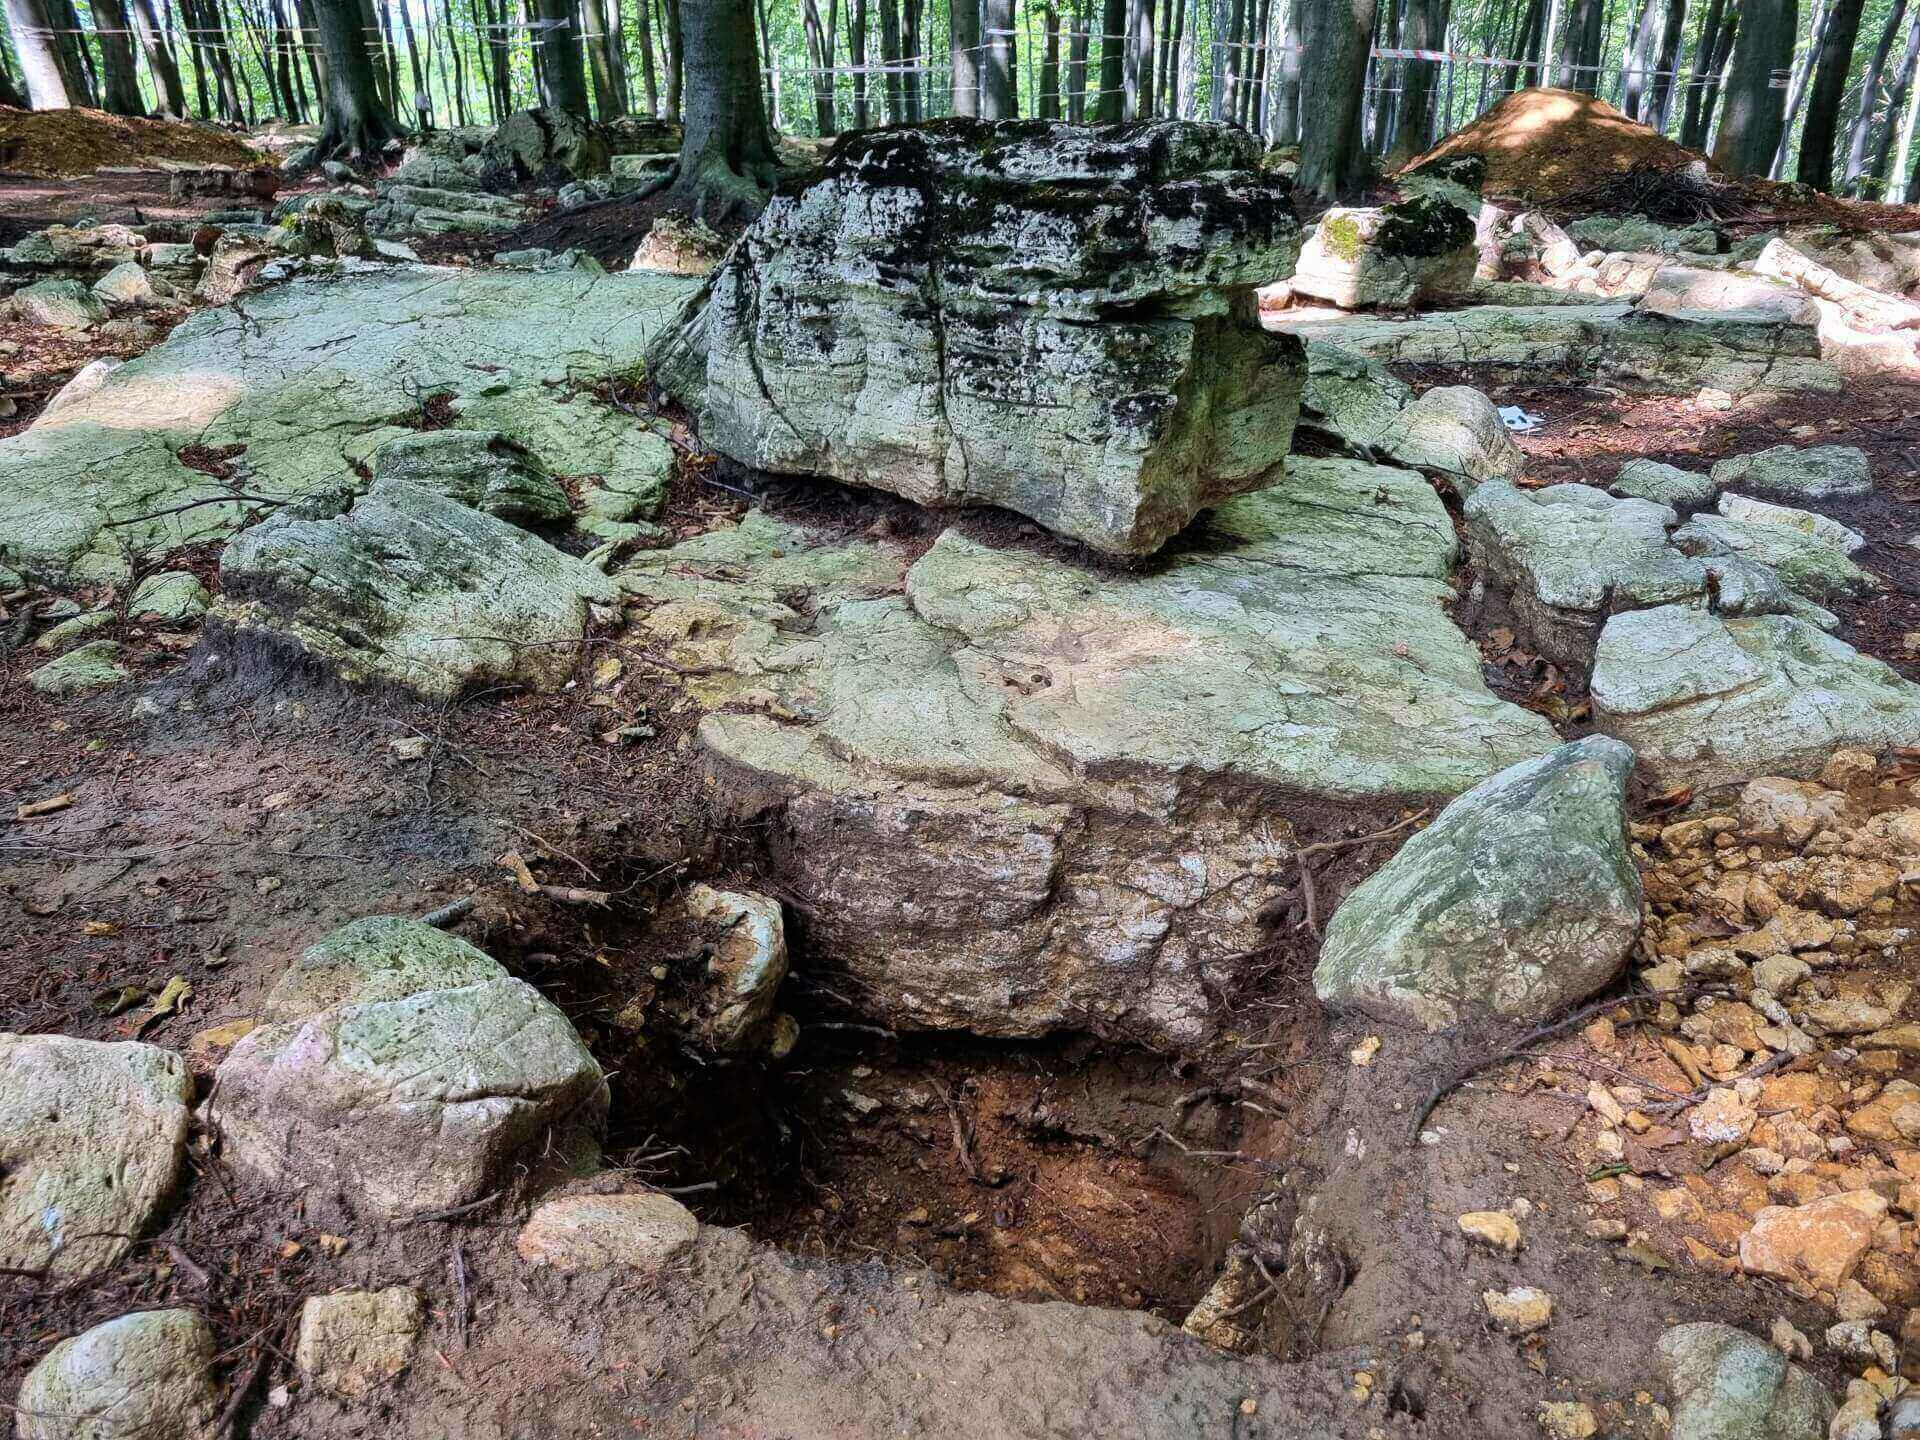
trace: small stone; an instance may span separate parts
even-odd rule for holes
[[[1376,1035],[1369,1035],[1350,1051],[1350,1062],[1357,1067],[1366,1067],[1372,1064],[1381,1047],[1381,1038]]]
[[[1480,1211],[1466,1213],[1458,1217],[1459,1228],[1470,1239],[1508,1254],[1517,1253],[1522,1244],[1521,1232],[1512,1215],[1504,1211]]]
[[[571,1272],[619,1267],[649,1274],[658,1272],[695,1242],[699,1226],[689,1210],[671,1197],[650,1192],[599,1196],[578,1196],[551,1201],[538,1208],[521,1231],[516,1244],[520,1256],[529,1263]]]
[[[1706,1100],[1693,1108],[1689,1115],[1689,1129],[1694,1138],[1706,1142],[1720,1144],[1742,1142],[1753,1127],[1757,1118],[1753,1109],[1733,1089],[1721,1087],[1710,1091]]]
[[[1822,770],[1820,777],[1822,783],[1836,790],[1844,790],[1873,781],[1878,771],[1878,759],[1872,752],[1855,749],[1836,751]]]
[[[1655,1350],[1672,1399],[1670,1440],[1824,1440],[1833,1404],[1814,1376],[1790,1363],[1781,1351],[1729,1325],[1706,1322],[1674,1326],[1663,1333]]]
[[[1592,1409],[1584,1403],[1557,1401],[1543,1404],[1539,1413],[1539,1422],[1546,1434],[1556,1440],[1590,1440],[1599,1433],[1599,1423]]]
[[[1770,1332],[1773,1345],[1791,1360],[1811,1360],[1813,1353],[1811,1341],[1785,1317],[1775,1317]]]
[[[1836,1294],[1835,1311],[1845,1320],[1869,1322],[1877,1321],[1887,1313],[1887,1306],[1856,1279],[1849,1278],[1840,1285]]]
[[[1552,1296],[1547,1292],[1531,1286],[1517,1286],[1504,1291],[1487,1290],[1482,1293],[1483,1303],[1492,1319],[1503,1328],[1514,1334],[1526,1334],[1545,1328],[1551,1321],[1553,1306]]]
[[[35,689],[46,694],[70,694],[112,686],[130,678],[130,672],[118,661],[123,647],[115,641],[99,640],[81,646],[29,673],[26,681]]]
[[[1831,1292],[1849,1277],[1872,1242],[1876,1224],[1887,1209],[1887,1201],[1873,1191],[1861,1190],[1826,1196],[1798,1206],[1771,1206],[1761,1209],[1739,1247],[1739,1261],[1746,1271],[1789,1281],[1801,1281]]]
[[[406,1286],[393,1286],[380,1291],[350,1291],[310,1298],[303,1304],[294,1363],[307,1384],[315,1389],[347,1399],[361,1399],[405,1369],[422,1320],[422,1303],[416,1292]]]

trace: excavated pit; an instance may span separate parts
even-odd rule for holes
[[[954,1288],[1003,1297],[1146,1310],[1177,1324],[1213,1281],[1244,1214],[1282,1168],[1296,1134],[1288,1113],[1312,1082],[1319,1015],[1305,991],[1305,967],[1275,967],[1275,987],[1301,989],[1248,1001],[1244,1040],[1231,1056],[1169,1057],[1075,1033],[1016,1043],[953,1033],[894,1034],[863,1017],[837,988],[832,959],[808,948],[803,917],[787,909],[792,968],[779,1005],[799,1021],[799,1042],[785,1060],[719,1054],[705,1045],[698,1021],[710,938],[663,892],[653,917],[637,922],[592,918],[569,936],[551,927],[491,942],[497,956],[565,1008],[608,1073],[614,1095],[604,1163],[677,1195],[705,1222],[742,1228],[757,1239],[807,1259],[920,1265]],[[751,879],[736,874],[724,884],[751,889]]]

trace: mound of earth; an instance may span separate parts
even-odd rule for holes
[[[1485,159],[1485,192],[1550,205],[1590,188],[1607,177],[1643,167],[1674,172],[1706,158],[1635,121],[1605,101],[1580,92],[1553,88],[1528,88],[1508,96],[1473,123],[1450,136],[1399,172],[1408,175],[1454,157],[1476,155]]]
[[[84,176],[103,166],[129,166],[152,160],[246,168],[277,163],[233,134],[204,124],[118,116],[91,109],[28,111],[0,107],[0,170],[42,176]]]

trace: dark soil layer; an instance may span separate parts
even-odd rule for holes
[[[445,263],[457,257],[490,260],[495,254],[536,247],[557,252],[573,247],[586,251],[611,270],[627,268],[637,248],[657,219],[667,217],[690,222],[691,213],[685,205],[663,192],[644,198],[622,197],[554,213],[507,231],[485,234],[427,237],[413,242],[418,253],[430,263]],[[745,226],[738,223],[720,228],[721,238],[730,242]]]

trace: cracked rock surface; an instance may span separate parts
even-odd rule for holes
[[[246,520],[248,506],[216,498],[235,490],[276,498],[359,484],[354,469],[390,441],[411,435],[425,397],[445,394],[462,428],[497,431],[561,474],[618,476],[634,459],[651,464],[650,431],[576,388],[588,379],[630,371],[641,363],[647,342],[691,290],[691,281],[655,274],[520,273],[379,265],[331,279],[299,279],[185,320],[166,341],[114,371],[97,390],[17,436],[1,440],[0,561],[42,577],[125,581],[135,557],[229,535]],[[163,517],[154,513],[210,497],[217,501]],[[227,454],[209,473],[205,450]]]
[[[654,607],[644,624],[681,664],[719,669],[692,689],[710,709],[698,736],[725,805],[765,817],[774,874],[805,901],[820,951],[839,957],[890,1024],[1020,1036],[1099,1021],[1159,1045],[1203,1041],[1218,1023],[1208,989],[1232,982],[1232,959],[1261,941],[1261,910],[1290,885],[1297,826],[1311,827],[1328,802],[1381,814],[1418,797],[1449,796],[1556,744],[1551,726],[1486,691],[1475,651],[1440,608],[1456,546],[1442,503],[1419,475],[1355,461],[1294,461],[1285,485],[1231,502],[1150,571],[1114,574],[1029,552],[989,548],[951,529],[917,562],[882,542],[831,543],[767,515],[635,560],[620,580]]]
[[[1304,368],[1299,347],[1258,327],[1252,288],[1290,271],[1299,246],[1287,182],[1259,171],[1257,146],[1242,135],[1179,120],[1120,127],[942,121],[844,139],[830,151],[823,174],[796,194],[777,196],[709,279],[700,299],[651,356],[654,377],[695,415],[703,442],[741,464],[769,471],[820,475],[900,495],[925,506],[1000,505],[1107,553],[1151,554],[1202,510],[1278,477],[1297,415]]]

